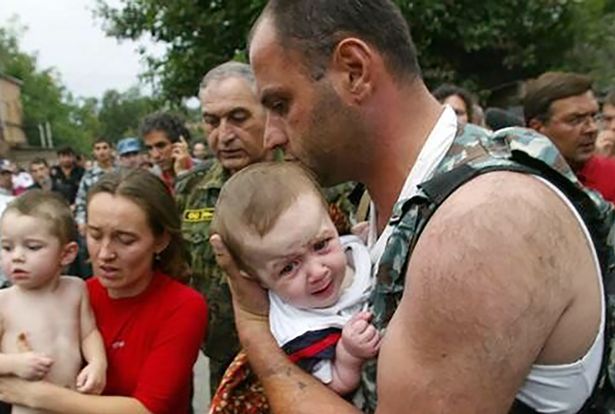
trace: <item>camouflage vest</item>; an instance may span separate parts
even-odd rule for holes
[[[551,142],[546,138],[530,130],[521,128],[509,128],[491,133],[470,124],[459,130],[449,151],[428,180],[419,186],[419,193],[414,197],[400,201],[395,205],[389,223],[394,229],[388,241],[376,273],[376,281],[371,300],[374,316],[374,324],[384,333],[388,324],[400,301],[404,290],[407,264],[421,232],[436,209],[452,192],[469,180],[483,173],[499,170],[508,170],[541,176],[554,184],[572,201],[590,230],[601,264],[607,303],[607,330],[604,363],[594,395],[583,412],[615,414],[615,396],[612,385],[615,381],[615,358],[613,333],[615,318],[615,284],[612,276],[615,265],[614,243],[615,237],[613,207],[595,192],[584,188]],[[376,359],[365,364],[358,399],[364,412],[373,413],[376,406]],[[530,413],[534,411],[516,401],[512,413]]]

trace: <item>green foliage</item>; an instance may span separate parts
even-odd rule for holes
[[[97,137],[103,136],[115,141],[129,135],[137,135],[139,121],[156,107],[156,101],[149,97],[142,96],[138,88],[132,88],[122,93],[112,90],[106,92],[100,102],[95,98],[76,98],[66,90],[54,69],[38,69],[36,56],[22,52],[19,48],[19,38],[25,28],[0,28],[0,71],[22,81],[21,95],[24,112],[24,129],[30,145],[40,146],[39,125],[50,124],[55,146],[70,145],[79,151],[89,153],[92,141]]]
[[[596,45],[596,38],[586,38],[582,44],[575,43],[595,22],[578,19],[579,10],[591,7],[600,12],[610,9],[615,10],[615,0],[495,0],[478,2],[473,0],[395,0],[410,23],[427,83],[433,87],[443,82],[460,83],[487,96],[512,83],[537,75],[546,70],[590,62],[584,57],[578,57],[582,62],[569,62],[576,57],[570,51],[576,48],[584,50],[588,43]],[[157,82],[160,92],[165,99],[178,102],[184,97],[194,95],[200,78],[210,68],[245,52],[245,40],[252,24],[266,2],[262,0],[176,0],[172,2],[164,0],[122,0],[120,6],[115,8],[107,5],[104,0],[98,0],[98,14],[105,22],[107,32],[114,37],[136,39],[146,35],[167,45],[167,53],[161,58],[148,57],[150,71],[148,75]],[[604,16],[602,27],[613,21]]]
[[[107,91],[103,96],[98,113],[98,119],[100,123],[99,135],[106,137],[115,142],[123,137],[130,136],[138,136],[138,129],[140,120],[146,115],[155,109],[155,103],[151,98],[142,96],[138,88],[132,88],[123,93],[118,92],[114,90]]]
[[[510,83],[536,75],[561,62],[567,47],[572,46],[573,32],[570,24],[573,16],[574,0],[551,0],[461,1],[398,1],[399,5],[410,24],[427,83],[433,87],[443,82],[452,82],[466,85],[472,90],[491,92]]]
[[[59,81],[58,76],[52,69],[41,70],[37,69],[37,60],[36,56],[19,51],[18,38],[25,28],[12,27],[8,28],[0,28],[0,71],[23,82],[21,93],[24,115],[24,129],[30,145],[40,145],[39,134],[39,125],[50,122],[55,143],[72,145],[78,148],[83,148],[81,132],[71,127],[69,116],[72,108],[66,101],[69,97]]]
[[[234,57],[245,49],[245,40],[252,23],[264,5],[265,0],[176,0],[172,1],[158,0],[122,0],[122,5],[118,9],[107,6],[103,0],[98,0],[98,13],[107,23],[107,33],[118,38],[137,39],[144,35],[167,45],[167,53],[161,60],[148,56],[149,72],[145,75],[155,80],[163,98],[177,104],[182,98],[196,95],[199,81],[208,69]]]
[[[567,58],[562,66],[562,69],[591,74],[596,81],[596,88],[603,91],[615,87],[615,39],[615,0],[587,0],[577,7],[575,21],[576,35],[574,46],[567,53]]]

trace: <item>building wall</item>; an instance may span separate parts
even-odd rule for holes
[[[21,82],[10,77],[0,74],[0,155],[4,156],[10,148],[26,143],[26,137],[22,127],[23,123],[23,111],[21,101]]]

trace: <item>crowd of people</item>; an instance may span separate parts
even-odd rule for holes
[[[197,81],[205,138],[193,138],[183,119],[166,111],[155,112],[142,119],[139,135],[112,142],[104,137],[93,140],[91,165],[68,147],[57,149],[57,164],[40,157],[19,169],[11,160],[0,160],[0,194],[3,288],[0,292],[0,400],[13,404],[13,412],[182,414],[192,412],[192,369],[200,348],[210,360],[211,413],[324,412],[439,413],[615,413],[615,358],[611,354],[611,326],[615,317],[613,204],[615,200],[615,91],[597,97],[590,76],[550,71],[525,82],[520,111],[508,108],[482,108],[472,94],[457,85],[442,85],[430,91],[424,83],[408,26],[391,0],[270,1],[249,33],[249,63],[229,62],[216,66]]]

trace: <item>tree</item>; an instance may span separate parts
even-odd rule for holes
[[[61,84],[58,74],[52,69],[37,69],[37,57],[23,52],[19,49],[19,36],[26,29],[22,27],[11,27],[7,28],[0,28],[0,71],[23,82],[21,92],[24,116],[23,125],[29,144],[35,146],[40,145],[39,134],[39,125],[50,124],[55,145],[70,145],[82,151],[88,147],[83,131],[75,127],[71,120],[71,115],[73,107],[70,103],[72,97]]]
[[[125,136],[138,134],[138,126],[141,119],[158,106],[158,101],[150,97],[143,96],[138,88],[134,87],[124,92],[112,90],[106,91],[103,97],[100,101],[95,98],[77,98],[67,91],[61,82],[59,74],[52,68],[39,70],[36,55],[24,53],[19,48],[19,38],[25,29],[14,21],[9,28],[0,28],[0,71],[23,81],[21,94],[24,112],[24,129],[30,145],[35,146],[40,145],[39,134],[39,125],[50,124],[55,146],[70,145],[80,152],[89,152],[94,139],[101,136],[109,139],[114,142]]]
[[[574,23],[578,11],[584,8],[586,2],[611,0],[494,0],[478,2],[471,0],[416,0],[412,1],[396,0],[411,27],[427,83],[432,87],[446,81],[463,84],[486,95],[504,85],[536,75],[546,70],[563,66],[569,50],[573,48],[577,32],[585,29]],[[148,57],[149,71],[147,75],[156,79],[160,92],[164,98],[176,102],[195,93],[200,78],[208,69],[245,51],[245,39],[254,20],[266,2],[265,0],[178,0],[171,2],[163,0],[122,0],[120,7],[111,7],[102,0],[98,0],[98,15],[103,18],[108,34],[120,38],[137,39],[145,35],[168,46],[166,54],[161,58]]]
[[[122,0],[121,9],[109,6],[102,0],[98,0],[98,15],[104,19],[107,33],[118,38],[136,40],[145,35],[150,36],[154,40],[168,45],[167,55],[160,59],[145,54],[149,65],[149,71],[144,75],[155,79],[162,97],[177,104],[183,98],[196,95],[199,81],[208,69],[234,57],[245,48],[245,40],[252,22],[265,4],[265,0],[175,0],[171,2],[162,0]]]
[[[563,65],[563,69],[591,74],[595,80],[597,89],[604,91],[615,87],[615,46],[615,0],[588,0],[577,11],[575,22],[576,28],[576,36],[573,48],[568,51],[566,60]]]
[[[123,93],[113,90],[106,91],[100,103],[100,108],[98,112],[98,119],[100,124],[99,135],[103,136],[115,142],[122,138],[130,135],[137,136],[138,132],[139,122],[143,117],[156,108],[156,102],[151,98],[142,96],[138,88],[134,87]]]

